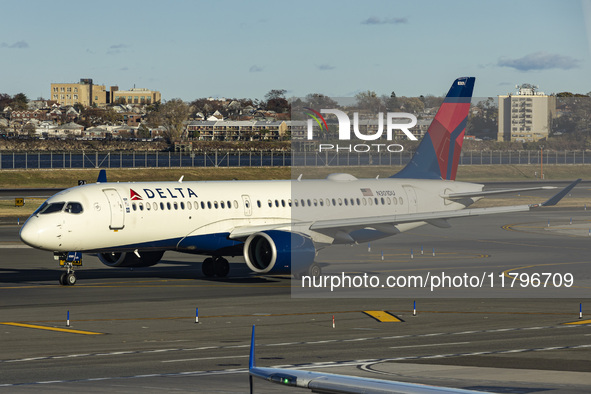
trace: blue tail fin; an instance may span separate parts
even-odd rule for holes
[[[97,183],[107,183],[107,178],[106,171],[105,169],[101,169],[98,176],[97,181]]]
[[[424,136],[410,162],[399,172],[391,177],[395,178],[438,179],[455,180],[466,126],[475,79],[474,77],[463,77],[455,80],[431,124],[426,135]]]

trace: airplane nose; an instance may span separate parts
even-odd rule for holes
[[[37,221],[27,221],[20,231],[20,237],[23,242],[28,245],[32,247],[39,248],[39,227]]]

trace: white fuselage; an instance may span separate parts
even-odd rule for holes
[[[62,191],[47,200],[45,204],[57,204],[53,212],[38,212],[30,217],[21,231],[22,240],[34,247],[55,252],[76,251],[88,252],[148,250],[176,250],[204,255],[225,246],[219,240],[233,238],[238,243],[245,240],[239,236],[262,228],[295,231],[306,234],[320,247],[335,243],[347,243],[339,237],[339,232],[352,230],[348,227],[318,232],[309,229],[310,225],[319,220],[357,218],[463,209],[473,201],[459,203],[440,197],[447,194],[482,190],[482,185],[451,181],[404,179],[358,179],[346,174],[332,174],[327,179],[313,180],[182,182],[102,183],[79,186]],[[392,234],[420,226],[425,222],[398,224]],[[70,212],[72,203],[77,203],[82,207]],[[213,234],[218,238],[206,238]]]

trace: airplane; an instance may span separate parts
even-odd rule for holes
[[[254,386],[253,377],[285,386],[310,389],[313,393],[348,394],[364,393],[369,394],[402,393],[413,394],[440,394],[444,393],[469,394],[482,394],[481,391],[451,388],[370,378],[365,378],[346,375],[282,368],[257,367],[255,356],[255,328],[253,324],[249,357],[249,377],[250,393],[254,394]]]
[[[228,256],[243,256],[248,267],[257,274],[321,275],[321,268],[313,261],[319,250],[331,245],[367,242],[387,237],[427,224],[443,228],[450,227],[447,220],[452,218],[523,211],[542,206],[554,205],[581,181],[574,182],[544,203],[503,207],[464,209],[482,197],[494,194],[544,189],[553,187],[533,187],[507,190],[483,191],[484,185],[455,181],[475,78],[463,77],[455,80],[429,128],[410,161],[400,172],[384,179],[359,179],[349,174],[331,174],[324,179],[292,180],[183,182],[183,177],[176,182],[107,182],[106,171],[101,169],[97,182],[66,189],[49,198],[32,214],[20,231],[21,240],[32,247],[54,252],[54,257],[66,270],[60,277],[60,285],[74,285],[76,281],[74,267],[82,264],[81,253],[95,253],[102,263],[110,267],[145,267],[157,264],[166,250],[209,256],[203,260],[202,271],[205,276],[226,277],[229,272]]]

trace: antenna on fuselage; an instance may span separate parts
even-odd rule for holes
[[[300,174],[297,179],[298,182],[300,182],[302,178],[303,174]]]
[[[178,183],[182,183],[184,176],[185,175],[181,176],[179,180],[178,179]]]

